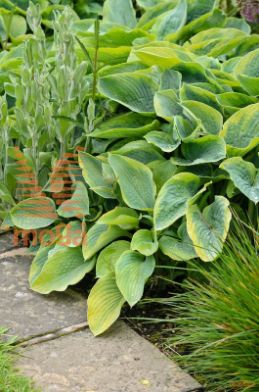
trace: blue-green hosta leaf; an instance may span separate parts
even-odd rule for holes
[[[165,183],[158,194],[155,204],[154,211],[154,225],[156,230],[162,230],[173,224],[176,220],[185,215],[187,207],[188,200],[192,198],[198,191],[200,186],[200,181],[199,177],[191,173],[180,173],[175,175]]]
[[[237,188],[252,201],[257,204],[259,200],[259,170],[252,164],[254,163],[244,161],[241,157],[234,157],[224,161],[219,167],[227,171],[236,188]]]
[[[120,257],[116,264],[115,271],[116,278],[116,282],[123,296],[128,303],[131,307],[135,305],[141,298],[143,296],[145,283],[148,279],[153,273],[155,266],[155,260],[153,256],[145,257],[137,252],[129,251],[125,251]]]
[[[204,261],[212,261],[219,255],[222,250],[224,242],[227,236],[231,219],[231,213],[229,207],[229,201],[222,196],[216,196],[215,201],[201,212],[198,205],[189,205],[186,213],[187,221],[187,231],[194,245],[197,255]]]
[[[182,114],[183,110],[180,104],[180,102],[175,92],[171,89],[167,90],[162,90],[155,93],[154,100],[154,104],[156,115],[170,122],[172,121],[173,116],[180,115]]]
[[[117,207],[112,210],[102,215],[98,221],[98,223],[109,225],[114,225],[118,226],[123,229],[128,230],[138,227],[139,221],[139,217],[135,210],[125,207]]]
[[[181,142],[180,140],[173,140],[172,136],[169,133],[160,131],[151,131],[144,136],[148,143],[152,144],[159,148],[163,151],[168,153],[173,151],[177,149]]]
[[[92,289],[88,298],[87,304],[88,312],[87,318],[89,323],[89,326],[92,332],[96,336],[101,334],[104,332],[116,321],[120,314],[121,309],[125,301],[116,283],[116,280],[114,274],[108,274],[101,278],[97,282]]]
[[[46,254],[45,248],[40,250],[41,254],[35,257],[31,267],[30,282],[30,286],[33,290],[43,294],[47,294],[53,291],[63,291],[70,285],[78,283],[85,275],[87,273],[91,271],[95,264],[95,259],[85,261],[82,254],[82,251],[80,247],[72,248],[64,247],[52,254]]]
[[[85,234],[85,223],[78,220],[73,220],[75,221],[71,221],[67,224],[62,232],[60,239],[58,240],[58,244],[69,247],[77,247],[81,245],[83,238]]]
[[[158,244],[156,240],[154,240],[153,235],[151,231],[146,229],[142,229],[135,232],[132,238],[131,245],[131,250],[136,251],[146,256],[150,256],[154,254],[158,249]]]
[[[254,95],[259,95],[259,69],[258,65],[259,61],[259,48],[250,52],[241,58],[234,69],[235,76],[240,80],[242,86],[249,94]]]
[[[217,162],[225,158],[226,156],[226,145],[224,139],[218,136],[214,135],[208,135],[200,138],[184,142],[181,146],[182,152],[184,158],[171,158],[173,163],[179,166],[189,166],[206,163]]]
[[[256,146],[259,142],[259,103],[253,104],[241,109],[232,115],[225,123],[223,129],[220,133],[220,136],[224,137],[225,141],[227,145],[227,149],[228,155],[232,156],[237,155],[244,155]]]
[[[118,116],[116,116],[103,123],[90,134],[91,137],[103,138],[104,139],[130,137],[140,137],[144,135],[150,131],[156,129],[159,125],[159,121],[155,120],[151,121],[150,118],[141,115],[136,113],[131,112]]]
[[[137,22],[136,19],[135,12],[132,4],[132,0],[106,0],[104,4],[103,12],[103,16],[104,22],[108,22],[114,25],[117,25],[126,26],[130,28],[134,28],[135,27]]]
[[[184,83],[180,91],[180,96],[181,100],[187,100],[198,101],[210,106],[214,108],[215,109],[220,110],[220,106],[217,101],[216,98],[215,94],[205,89],[195,85],[191,84]]]
[[[225,114],[229,114],[231,115],[238,111],[240,108],[245,107],[251,104],[257,103],[258,99],[242,93],[236,92],[227,92],[216,95],[216,98],[218,102],[222,107],[223,109]]]
[[[213,10],[215,6],[216,2],[215,0],[187,0],[188,4],[188,22],[198,18],[202,15],[203,15]]]
[[[222,130],[223,124],[223,118],[220,112],[205,104],[204,103],[190,100],[182,101],[182,105],[193,117],[198,121],[199,121],[202,128],[205,133],[217,135]]]
[[[156,160],[161,160],[163,161],[164,159],[160,152],[154,146],[150,145],[147,141],[143,140],[138,140],[127,143],[117,150],[113,149],[112,154],[121,155],[132,159],[140,162],[144,164],[148,164]]]
[[[165,69],[161,76],[160,85],[160,90],[179,90],[181,86],[182,78],[182,77],[181,73],[172,69]]]
[[[160,161],[162,160],[159,160],[152,162],[149,164],[149,168],[152,170],[155,183],[157,187],[158,192],[159,191],[166,181],[170,179],[176,172],[177,168],[171,161],[172,160]]]
[[[116,239],[123,236],[127,235],[127,232],[123,230],[116,226],[108,226],[97,222],[89,230],[84,238],[82,246],[83,251],[83,255],[86,260],[88,260],[94,256],[97,252]]]
[[[83,182],[76,182],[75,186],[75,190],[71,198],[71,199],[64,201],[60,206],[57,211],[59,215],[65,218],[69,218],[74,217],[82,218],[86,215],[89,215],[89,201],[87,189]]]
[[[172,47],[167,46],[163,47],[163,46],[159,47],[155,46],[147,46],[140,48],[136,48],[133,53],[145,64],[150,66],[157,65],[165,69],[169,69],[175,67],[183,62],[189,63],[193,61],[193,57],[190,52],[185,51],[182,47],[176,48],[172,46]]]
[[[93,191],[99,195],[105,198],[116,198],[113,190],[113,186],[115,179],[113,176],[112,172],[109,172],[109,165],[103,161],[87,153],[81,152],[79,154],[79,164],[82,170],[82,174],[86,182]]]
[[[253,77],[241,74],[238,77],[239,80],[242,87],[250,94],[254,96],[258,96],[259,94],[259,77]]]
[[[227,27],[238,29],[248,34],[252,33],[251,32],[251,28],[249,24],[242,18],[236,17],[228,17],[225,22],[224,25],[225,28],[229,28]]]
[[[109,155],[109,162],[116,175],[117,176],[121,191],[124,202],[130,207],[134,209],[141,210],[151,210],[154,206],[156,188],[153,180],[153,176],[151,170],[143,164],[139,162],[129,158],[117,155]]]
[[[187,232],[186,223],[183,223],[179,228],[177,234],[178,234],[178,238],[167,235],[163,235],[159,240],[159,247],[163,253],[169,257],[173,260],[180,261],[187,261],[197,257],[193,244]]]
[[[149,74],[142,71],[138,71],[131,73],[124,73],[101,77],[98,84],[99,91],[106,97],[119,103],[133,111],[139,113],[153,113],[154,111],[153,98],[158,86],[149,75]]]
[[[158,39],[162,39],[170,33],[177,31],[182,27],[183,27],[186,21],[187,15],[187,4],[186,0],[179,0],[175,8],[164,13],[157,18],[151,30],[155,34],[157,35]]]
[[[130,250],[130,242],[123,240],[119,240],[114,242],[106,247],[101,251],[97,260],[96,269],[96,275],[99,279],[100,278],[108,274],[116,272],[115,271],[115,267],[116,263],[119,258],[125,251]]]
[[[52,224],[58,217],[56,210],[54,201],[48,198],[44,197],[37,197],[33,198],[29,198],[18,203],[11,211],[11,218],[14,225],[22,229],[27,230],[42,228],[46,227]]]

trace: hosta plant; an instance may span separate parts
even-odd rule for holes
[[[42,294],[63,290],[80,280],[95,268],[97,280],[88,297],[88,318],[90,327],[95,335],[101,334],[117,319],[124,303],[134,306],[143,296],[145,285],[156,270],[157,263],[161,260],[166,264],[187,262],[195,258],[196,262],[216,262],[228,234],[233,209],[255,222],[259,190],[258,176],[259,106],[259,36],[250,34],[250,27],[243,19],[228,17],[216,7],[216,1],[172,1],[138,0],[136,10],[131,1],[105,0],[102,20],[80,19],[68,8],[53,15],[54,36],[49,36],[40,16],[40,9],[32,3],[27,13],[27,21],[33,34],[26,42],[2,55],[0,66],[13,66],[8,75],[3,72],[0,82],[3,93],[1,108],[2,174],[3,184],[0,189],[3,211],[3,228],[12,226],[20,230],[31,230],[41,243],[32,262],[29,279],[31,288]],[[21,163],[26,165],[33,187],[27,187]]]

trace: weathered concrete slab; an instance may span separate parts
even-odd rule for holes
[[[110,331],[103,336],[94,338],[89,329],[27,348],[25,352],[25,357],[21,358],[19,365],[25,373],[33,378],[37,386],[42,387],[43,392],[167,392],[186,392],[199,390],[199,384],[166,357],[156,348],[137,334],[122,322],[118,322]]]
[[[9,328],[9,333],[24,338],[37,335],[44,334],[50,331],[81,323],[86,321],[86,300],[78,293],[68,289],[65,293],[56,293],[46,296],[40,295],[30,290],[28,286],[28,272],[32,258],[28,256],[17,257],[0,260],[0,325]]]
[[[1,233],[0,236],[0,253],[2,253],[14,248],[18,245],[16,240],[14,237],[12,232],[7,232],[9,233]]]

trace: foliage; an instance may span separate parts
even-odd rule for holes
[[[0,388],[1,392],[36,392],[36,389],[34,389],[29,379],[19,374],[17,370],[14,367],[14,355],[17,354],[15,348],[12,344],[13,343],[11,340],[7,341],[6,338],[6,330],[0,327]]]
[[[178,361],[200,380],[208,391],[257,391],[259,386],[258,369],[259,353],[258,349],[259,337],[258,318],[259,314],[258,297],[259,293],[258,268],[258,244],[250,239],[257,234],[249,232],[240,222],[235,224],[234,229],[230,236],[219,260],[208,268],[196,263],[189,266],[195,271],[195,275],[183,284],[184,292],[158,301],[168,316],[167,320],[163,320],[165,337],[164,346],[171,353],[179,353],[172,357]]]
[[[216,1],[137,1],[137,13],[131,1],[106,0],[102,20],[82,19],[69,7],[52,8],[47,17],[39,4],[31,4],[27,12],[27,23],[31,32],[16,39],[8,38],[0,59],[2,180],[1,191],[3,228],[13,226],[26,230],[37,229],[43,240],[31,266],[30,281],[31,288],[46,295],[53,290],[64,291],[68,285],[75,284],[96,266],[98,280],[91,292],[88,301],[88,318],[93,333],[97,335],[107,329],[118,316],[125,301],[132,306],[142,297],[145,284],[156,269],[156,262],[161,259],[167,264],[196,259],[208,262],[218,259],[226,239],[231,219],[231,209],[248,211],[249,219],[254,221],[259,196],[257,147],[259,130],[259,79],[258,74],[259,36],[250,34],[250,27],[243,19],[227,16],[215,7]],[[64,152],[75,159],[69,158],[63,166]],[[70,200],[61,201],[64,193]],[[67,183],[73,183],[68,191]],[[53,36],[48,32],[54,28]]]

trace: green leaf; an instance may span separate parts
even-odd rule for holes
[[[153,80],[148,74],[141,71],[137,71],[132,73],[124,73],[101,77],[98,84],[99,91],[106,97],[119,103],[133,111],[139,113],[153,113],[154,111],[153,99],[155,92],[158,88],[157,84]]]
[[[201,102],[189,100],[182,102],[182,106],[190,113],[194,116],[194,118],[200,122],[201,126],[205,133],[217,135],[222,130],[223,124],[223,119],[222,115],[218,111],[207,105]]]
[[[189,205],[186,213],[187,219],[187,231],[194,245],[197,255],[204,261],[213,261],[220,253],[222,251],[224,242],[227,236],[231,219],[231,213],[229,207],[229,201],[222,196],[215,196],[215,201],[201,212],[197,205]]]
[[[115,278],[113,274],[109,274],[99,279],[92,289],[88,298],[87,304],[88,306],[88,314],[87,318],[89,323],[89,326],[92,332],[96,336],[101,334],[104,332],[116,321],[120,314],[121,309],[125,301],[120,291],[117,286]]]
[[[113,241],[118,238],[127,235],[127,232],[123,230],[116,226],[109,226],[96,222],[90,229],[85,237],[82,245],[84,258],[87,260],[91,258],[100,250]]]
[[[180,261],[187,261],[197,257],[193,244],[188,234],[186,224],[187,223],[183,223],[179,228],[177,234],[178,234],[178,238],[167,235],[163,235],[159,240],[159,247],[163,253],[169,257],[173,260]]]
[[[259,142],[259,103],[245,107],[241,109],[237,112],[232,115],[225,123],[222,131],[220,132],[220,136],[224,137],[227,145],[227,149],[228,155],[232,156],[237,155],[244,155],[256,146]]]
[[[207,13],[212,10],[215,6],[216,1],[214,0],[187,0],[188,2],[188,22],[198,18],[202,15],[206,14]]]
[[[236,92],[224,92],[226,93],[218,94],[216,98],[218,102],[223,108],[225,113],[232,115],[233,114],[241,108],[258,102],[258,100],[254,97],[249,96],[245,94]]]
[[[216,99],[215,94],[198,86],[191,84],[184,83],[180,91],[180,96],[181,100],[187,100],[198,101],[203,103],[213,108],[218,110],[220,109],[220,105],[218,103]]]
[[[169,122],[171,122],[173,117],[177,115],[181,115],[183,111],[182,106],[181,108],[180,102],[175,92],[172,89],[168,90],[162,90],[155,93],[154,100],[154,104],[156,115],[168,121]]]
[[[15,38],[26,33],[27,29],[27,26],[25,18],[22,16],[15,14],[16,15],[12,15],[11,24],[10,23],[9,33],[12,38]]]
[[[89,215],[89,201],[88,194],[87,190],[85,186],[82,182],[76,182],[75,186],[75,190],[71,198],[71,199],[64,201],[60,206],[57,211],[59,215],[65,218],[75,217],[82,218],[86,215]]]
[[[259,172],[253,164],[254,163],[244,161],[241,157],[234,157],[224,161],[219,167],[227,171],[231,179],[236,187],[246,196],[252,201],[256,204],[259,200]]]
[[[29,198],[23,201],[19,202],[16,206],[12,208],[11,213],[11,218],[15,226],[25,230],[37,229],[46,227],[52,224],[58,217],[56,210],[54,201],[48,198],[44,197],[37,197],[33,198]]]
[[[123,229],[128,230],[138,227],[139,221],[139,217],[137,213],[132,209],[125,207],[116,207],[116,208],[102,215],[100,219],[99,218],[98,223],[102,224],[111,225],[116,225]]]
[[[79,152],[79,164],[82,170],[83,176],[86,182],[94,192],[101,196],[105,198],[116,198],[113,189],[113,184],[115,180],[113,176],[112,172],[109,172],[109,165],[103,161],[87,153]]]
[[[117,25],[126,26],[130,28],[134,28],[135,27],[137,22],[136,19],[135,12],[131,0],[106,0],[104,4],[103,13],[103,18],[104,22],[108,22]]]
[[[135,232],[132,238],[131,245],[131,250],[136,251],[146,256],[150,256],[154,254],[158,249],[158,244],[156,240],[154,240],[153,235],[151,231],[146,229],[142,229]]]
[[[115,267],[116,273],[116,282],[123,296],[128,303],[132,307],[139,301],[143,295],[144,291],[144,287],[147,280],[153,273],[155,266],[155,260],[153,256],[145,257],[140,254],[136,252],[130,251],[125,251],[121,256],[117,262]]]
[[[177,31],[182,27],[183,27],[186,21],[187,15],[187,5],[186,0],[179,0],[175,8],[164,13],[157,18],[151,30],[151,31],[157,35],[158,39],[162,39],[170,33]]]
[[[165,152],[171,152],[177,149],[181,142],[180,140],[174,141],[172,137],[169,133],[158,131],[152,131],[147,134],[143,137],[147,140],[147,142],[152,144],[156,146]]]
[[[117,261],[122,254],[126,251],[130,249],[130,242],[124,240],[120,240],[114,242],[106,247],[101,251],[97,260],[96,269],[96,276],[99,278],[103,277],[111,273],[115,273],[115,266]]]
[[[154,225],[156,230],[162,230],[173,224],[176,220],[185,215],[187,208],[187,204],[188,200],[192,198],[198,191],[200,184],[199,177],[191,173],[180,173],[175,175],[165,183],[158,194],[155,205],[154,212]]]
[[[175,174],[177,169],[175,165],[169,160],[163,161],[157,160],[155,161],[150,163],[149,166],[153,173],[154,180],[158,190],[160,190],[164,183],[168,180]]]
[[[134,54],[145,64],[151,66],[157,65],[165,69],[169,69],[177,66],[183,62],[190,62],[194,60],[191,54],[180,47],[176,49],[175,47],[151,46],[144,46],[146,47],[134,49]]]
[[[151,130],[156,129],[159,125],[159,121],[154,119],[151,123],[149,118],[136,113],[131,112],[118,116],[116,116],[104,122],[89,135],[92,137],[100,138],[104,139],[130,137],[140,137],[144,135]]]
[[[65,227],[57,244],[61,244],[62,246],[73,247],[77,247],[81,245],[83,238],[85,234],[85,223],[78,220],[74,220],[76,221],[70,221]]]
[[[254,95],[259,95],[259,73],[258,69],[259,55],[259,49],[255,50],[250,52],[245,55],[246,56],[241,57],[239,61],[234,69],[235,76],[240,80],[242,86],[249,94]]]
[[[181,145],[182,153],[185,158],[171,158],[173,163],[179,166],[189,166],[206,163],[214,162],[218,162],[226,157],[226,145],[223,138],[216,136],[212,135],[208,135],[194,140],[186,141]]]
[[[74,248],[65,247],[62,249],[57,251],[52,254],[47,252],[46,248],[40,250],[40,255],[36,256],[32,264],[30,276],[30,286],[33,290],[43,294],[47,294],[53,291],[63,291],[70,285],[78,283],[95,265],[95,259],[85,261],[83,258],[82,251],[80,247]]]
[[[155,197],[156,189],[155,185],[153,181],[153,176],[151,170],[143,164],[139,162],[129,158],[117,155],[109,155],[109,162],[115,173],[118,179],[124,202],[130,207],[134,209],[141,210],[151,210],[154,206]]]

